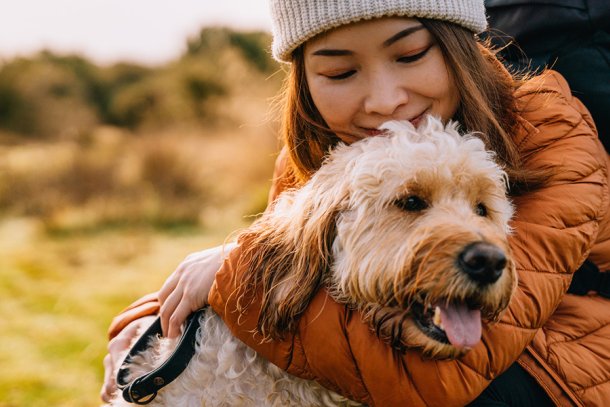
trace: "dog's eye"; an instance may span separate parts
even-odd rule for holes
[[[484,204],[480,203],[478,204],[477,205],[475,211],[477,215],[484,217],[485,217],[488,215],[488,211],[486,206]]]
[[[407,197],[399,199],[395,202],[395,205],[402,209],[406,211],[413,212],[421,211],[428,208],[428,203],[423,199],[416,195],[412,195]]]

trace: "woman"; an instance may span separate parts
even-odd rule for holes
[[[412,405],[466,405],[492,384],[476,402],[480,405],[507,405],[493,403],[525,403],[525,398],[515,402],[505,398],[522,388],[521,395],[534,397],[533,403],[554,403],[558,405],[610,405],[610,315],[607,301],[593,295],[578,297],[565,294],[572,273],[588,256],[605,270],[610,264],[610,227],[604,217],[608,206],[607,157],[596,137],[595,128],[585,108],[571,96],[564,80],[554,72],[519,83],[474,36],[486,27],[483,0],[423,1],[356,1],[272,0],[275,58],[292,64],[286,90],[284,133],[286,147],[278,160],[271,199],[288,186],[301,183],[320,167],[325,152],[334,144],[378,135],[377,126],[390,119],[409,120],[416,125],[427,114],[459,120],[467,130],[480,130],[488,147],[494,150],[510,176],[513,199],[517,209],[511,246],[518,266],[520,285],[501,322],[485,329],[482,342],[460,360],[424,360],[416,349],[400,354],[374,335],[359,314],[333,302],[322,288],[302,315],[298,327],[265,344],[253,334],[257,329],[258,303],[244,309],[233,294],[238,287],[244,272],[237,265],[242,246],[232,247],[229,258],[221,265],[221,249],[211,249],[188,258],[168,280],[159,294],[141,300],[112,322],[107,370],[113,363],[113,355],[127,343],[141,316],[161,311],[163,330],[173,337],[187,314],[204,304],[206,297],[234,334],[266,358],[295,375],[314,380],[354,400],[377,406]]]

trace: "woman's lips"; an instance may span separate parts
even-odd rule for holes
[[[376,128],[361,127],[362,131],[367,135],[365,136],[378,136],[383,135],[389,133],[387,132],[389,131]],[[427,110],[426,110],[419,115],[413,118],[408,120],[414,127],[418,127],[424,117],[425,117]]]
[[[419,125],[424,116],[425,112],[418,116],[410,120],[409,120],[413,126],[417,128]]]

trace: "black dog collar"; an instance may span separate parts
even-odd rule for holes
[[[123,398],[128,402],[141,405],[150,403],[156,396],[158,391],[178,377],[184,371],[195,352],[196,334],[199,327],[198,319],[205,309],[200,309],[189,316],[183,333],[174,351],[164,363],[152,371],[136,378],[130,383],[126,381],[129,371],[129,365],[137,354],[148,348],[151,338],[162,335],[160,318],[157,318],[154,322],[138,340],[130,350],[118,371],[116,380],[117,386],[123,393]]]

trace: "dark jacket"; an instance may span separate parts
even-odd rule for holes
[[[561,73],[567,80],[574,95],[582,101],[591,113],[597,127],[599,135],[607,151],[610,151],[610,0],[485,0],[491,31],[488,35],[496,46],[501,47],[509,43],[512,37],[517,44],[507,46],[500,54],[508,65],[518,70],[529,69],[539,70],[549,67]]]

